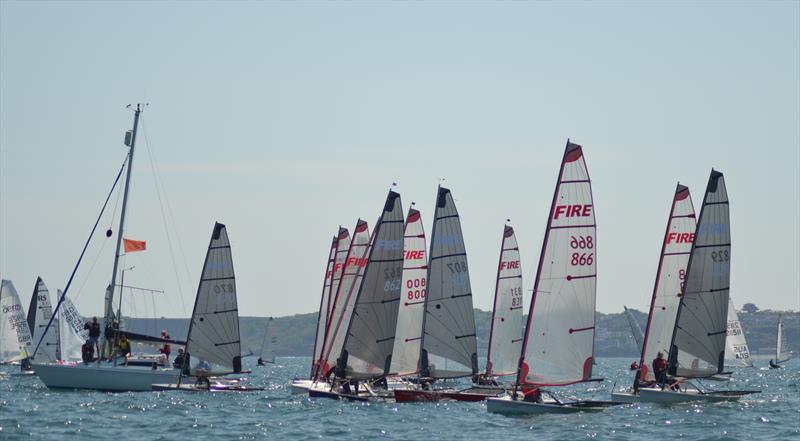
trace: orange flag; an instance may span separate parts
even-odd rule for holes
[[[126,253],[142,251],[146,250],[146,241],[142,241],[123,238],[124,244],[124,249]]]

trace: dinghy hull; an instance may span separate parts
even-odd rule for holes
[[[502,398],[487,398],[487,409],[489,412],[507,415],[527,415],[550,414],[556,413],[562,414],[591,411],[601,411],[610,406],[620,405],[625,403],[606,401],[579,401],[567,403],[539,403],[527,402],[519,400],[512,400],[507,397]]]
[[[394,389],[394,395],[396,402],[400,403],[411,402],[428,402],[445,400],[449,400],[469,402],[476,402],[483,401],[488,397],[494,397],[503,391],[489,394],[454,390],[440,390],[430,391],[410,389]]]
[[[760,392],[758,391],[722,391],[705,393],[698,391],[675,391],[652,389],[641,389],[639,396],[639,402],[645,402],[667,404],[671,404],[695,401],[713,402],[734,401],[739,399],[746,395]]]
[[[151,391],[153,384],[177,383],[179,373],[178,369],[155,369],[142,367],[103,365],[105,364],[75,365],[33,364],[33,368],[36,374],[48,388],[75,389],[89,389],[107,391]]]
[[[312,387],[315,381],[306,379],[296,379],[292,381],[290,388],[292,394],[306,394]]]

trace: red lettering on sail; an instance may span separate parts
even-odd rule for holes
[[[503,261],[500,265],[500,270],[507,269],[515,269],[519,268],[519,261],[508,261],[510,262]]]
[[[406,251],[405,254],[404,258],[407,260],[417,260],[424,259],[425,257],[425,252],[424,250],[420,250],[416,251],[410,250],[411,251]]]
[[[674,243],[691,243],[694,241],[695,233],[678,233],[672,232],[668,234],[667,240],[667,244]]]
[[[591,215],[592,204],[585,204],[583,205],[560,205],[556,206],[554,215],[554,219],[558,219],[562,214],[566,217],[587,217]]]

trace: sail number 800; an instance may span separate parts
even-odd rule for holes
[[[424,299],[426,294],[426,278],[419,278],[417,279],[411,279],[406,281],[407,293],[407,300],[413,300]]]

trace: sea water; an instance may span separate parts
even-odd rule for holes
[[[800,440],[800,361],[792,360],[779,370],[767,369],[766,360],[757,362],[756,368],[737,368],[730,382],[702,382],[703,387],[725,389],[755,389],[763,392],[730,403],[665,405],[639,404],[610,408],[602,412],[526,417],[510,417],[487,413],[485,404],[452,402],[401,404],[389,402],[365,403],[342,402],[291,394],[289,384],[294,377],[305,377],[309,369],[309,358],[277,358],[277,364],[257,368],[254,358],[247,358],[244,367],[253,369],[249,383],[267,388],[259,392],[147,392],[113,393],[48,389],[35,377],[14,376],[19,367],[2,366],[0,377],[0,440],[82,439],[127,441],[154,440],[240,440],[259,439],[282,440],[306,439],[479,440],[570,440],[591,438],[621,440]],[[562,399],[571,397],[609,399],[611,390],[629,386],[632,379],[628,359],[599,359],[594,375],[605,377],[606,381],[554,389]]]

